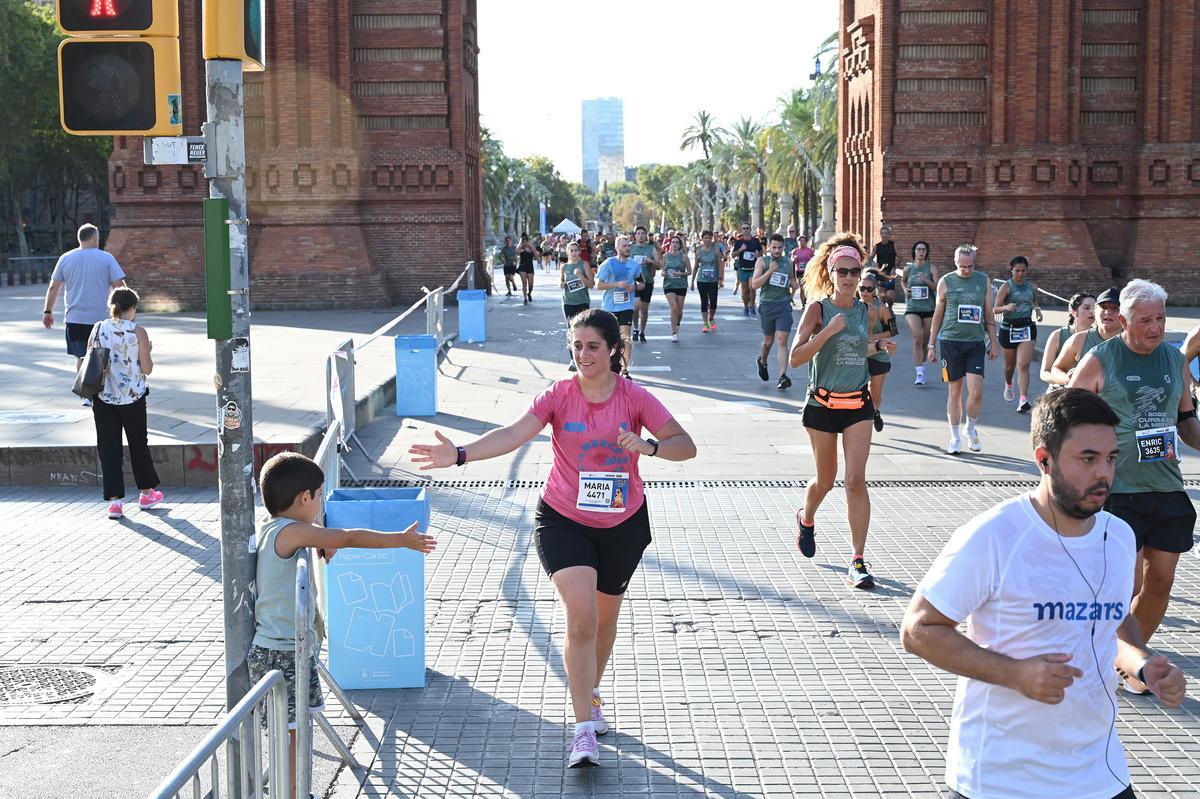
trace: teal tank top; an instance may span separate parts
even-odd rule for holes
[[[701,247],[696,250],[698,271],[696,283],[718,283],[718,261],[719,251],[715,245],[707,250]]]
[[[985,300],[990,287],[988,276],[975,270],[969,278],[963,279],[955,272],[948,273],[944,278],[946,289],[946,303],[945,312],[938,335],[939,339],[958,341],[983,341],[987,339],[987,330],[985,323],[990,322],[983,317]]]
[[[876,313],[876,321],[870,332],[873,335],[885,332],[887,328],[886,324],[882,320],[882,316],[880,312],[883,305],[879,300],[875,300],[873,306]],[[890,354],[883,350],[876,352],[874,346],[869,344],[868,346],[869,358],[879,362],[883,362],[890,363]]]
[[[1033,284],[1027,281],[1023,284],[1018,284],[1011,279],[1005,282],[1009,289],[1006,303],[1015,303],[1017,307],[1014,311],[1003,313],[1003,323],[1006,327],[1015,325],[1019,327],[1024,326],[1032,317],[1034,290]]]
[[[664,259],[664,279],[663,284],[664,288],[677,289],[686,289],[688,285],[686,255],[681,253],[677,255],[667,254]]]
[[[640,262],[638,259],[648,257],[653,259],[655,255],[655,247],[652,243],[640,244],[635,243],[631,247],[631,255],[634,260]],[[647,265],[642,265],[642,278],[647,286],[653,286],[655,281],[654,267]]]
[[[867,362],[868,338],[868,307],[858,299],[850,309],[840,309],[827,298],[820,301],[823,325],[838,314],[846,315],[846,326],[823,346],[813,357],[810,367],[810,391],[819,387],[834,392],[850,392],[860,390],[869,382]],[[809,405],[820,406],[810,397],[807,401]]]
[[[776,271],[772,274],[769,282],[759,290],[759,296],[760,302],[778,302],[791,300],[791,294],[789,289],[792,276],[792,265],[790,259],[784,257],[776,258],[766,253],[762,257],[764,264],[764,270],[769,270],[773,261],[777,266]]]
[[[1098,329],[1094,326],[1087,331],[1080,356],[1080,360],[1085,355],[1093,350],[1106,341]]]
[[[560,270],[565,280],[565,286],[563,296],[563,305],[588,305],[590,301],[589,291],[581,276],[587,268],[586,262],[580,261],[574,267],[569,263],[562,264]]]
[[[252,643],[263,648],[284,651],[294,651],[296,634],[295,621],[296,609],[295,600],[297,559],[299,550],[289,558],[282,558],[275,552],[275,541],[280,531],[298,520],[282,517],[272,517],[260,526],[255,537],[256,552],[255,605],[255,632]],[[309,626],[313,627],[316,617],[316,601],[309,601]]]
[[[1130,350],[1121,336],[1117,335],[1097,346],[1092,352],[1103,366],[1104,386],[1100,394],[1121,420],[1116,429],[1119,450],[1112,493],[1167,492],[1183,490],[1178,450],[1180,443],[1175,432],[1179,404],[1184,386],[1182,380],[1183,354],[1173,346],[1163,342],[1149,355],[1140,355]]]
[[[905,265],[905,281],[908,288],[908,292],[905,311],[933,312],[935,308],[936,296],[936,285],[932,288],[918,280],[918,276],[924,277],[932,283],[933,274],[931,265],[928,261],[920,265],[910,262]]]

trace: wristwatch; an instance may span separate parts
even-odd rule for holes
[[[659,442],[656,440],[651,438],[646,441],[653,447],[652,452],[648,454],[651,457],[656,457],[658,453],[659,449]]]
[[[1143,685],[1147,685],[1144,675],[1144,669],[1146,665],[1149,661],[1151,657],[1147,657],[1142,663],[1139,667],[1135,675],[1137,680],[1143,684]]]

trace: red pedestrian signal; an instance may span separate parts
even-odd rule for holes
[[[60,27],[71,36],[103,34],[117,34],[143,36],[178,36],[178,4],[169,0],[57,0],[57,14]]]

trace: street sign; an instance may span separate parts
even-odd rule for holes
[[[183,137],[151,137],[143,139],[144,153],[144,162],[148,165],[188,164],[205,164],[207,160],[207,144],[204,136],[185,136]]]

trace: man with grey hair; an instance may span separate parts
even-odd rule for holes
[[[943,381],[948,384],[947,416],[952,436],[946,450],[947,454],[958,454],[961,450],[960,429],[963,411],[963,381],[967,383],[966,414],[966,435],[968,448],[976,453],[982,450],[976,425],[982,407],[985,358],[995,360],[1000,350],[995,328],[992,305],[992,294],[988,277],[975,269],[977,252],[974,246],[965,243],[957,248],[954,255],[956,270],[941,277],[937,285],[936,302],[926,356],[930,363],[937,361],[937,347],[940,346]]]
[[[1117,430],[1119,450],[1109,510],[1132,526],[1138,551],[1131,608],[1145,638],[1149,640],[1165,616],[1180,554],[1192,548],[1196,513],[1184,488],[1179,461],[1180,441],[1200,451],[1200,428],[1190,390],[1192,379],[1181,351],[1164,340],[1166,292],[1160,285],[1144,280],[1131,280],[1119,294],[1122,332],[1095,347],[1083,357],[1067,385],[1088,389],[1100,395],[1121,418]],[[1145,693],[1146,686],[1130,675],[1124,685],[1130,692]]]
[[[65,287],[65,319],[67,352],[76,357],[76,371],[87,350],[88,339],[94,324],[108,317],[108,299],[111,289],[125,285],[125,274],[113,255],[99,248],[99,229],[88,222],[80,227],[77,235],[79,247],[60,255],[46,293],[42,322],[45,328],[50,329],[54,325],[53,309],[61,290]]]

